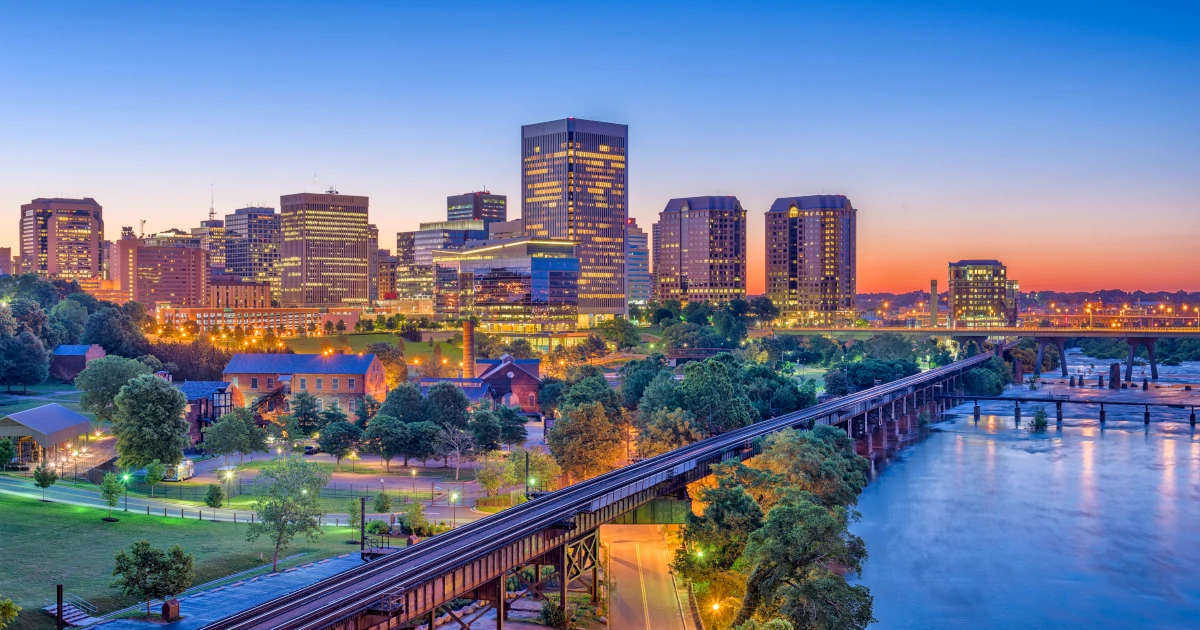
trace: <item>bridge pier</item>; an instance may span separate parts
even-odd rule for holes
[[[1062,402],[1056,402],[1056,418],[1057,424],[1061,425],[1063,421],[1063,407]]]
[[[1106,411],[1104,407],[1103,403],[1100,404],[1099,421],[1103,424],[1106,420]]]
[[[1196,413],[1194,407],[1191,411],[1189,419],[1190,425],[1194,427],[1196,424]]]
[[[1059,352],[1061,376],[1065,378],[1068,374],[1065,358],[1066,339],[1060,338],[1036,337],[1037,347],[1037,357],[1034,372],[1035,378],[1041,376],[1046,345],[1053,343]]]
[[[1150,422],[1150,413],[1148,404],[1145,408],[1144,413],[1144,424],[1148,425]]]
[[[974,420],[977,424],[980,420],[981,416],[981,411],[980,406],[976,400],[973,410],[973,414]]]
[[[1130,352],[1126,368],[1125,381],[1132,382],[1132,372],[1137,350],[1140,345],[1146,347],[1151,370],[1151,378],[1155,380],[1159,378],[1156,359],[1155,348],[1154,348],[1157,338],[1147,337],[1131,337],[1125,339],[1130,347]]]
[[[1016,401],[1014,408],[1014,414],[1016,426],[1019,427],[1021,419],[1021,412],[1020,403]]]

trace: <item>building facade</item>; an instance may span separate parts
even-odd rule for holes
[[[780,318],[790,325],[825,325],[853,323],[858,317],[855,304],[856,288],[856,210],[844,195],[813,195],[777,199],[766,214],[766,287],[768,296],[780,311]]]
[[[248,402],[286,386],[290,391],[290,397],[304,391],[315,396],[322,411],[335,402],[341,409],[352,414],[367,394],[382,402],[387,393],[384,371],[381,362],[372,354],[350,355],[292,354],[235,354],[225,368],[223,378],[241,391]]]
[[[623,125],[570,118],[523,126],[521,148],[522,170],[522,215],[526,234],[529,238],[574,241],[580,245],[577,252],[581,268],[578,299],[580,326],[590,326],[601,320],[625,314],[627,307],[625,284],[625,222],[627,218],[628,164],[628,127]]]
[[[277,302],[280,297],[279,255],[281,238],[280,217],[273,208],[259,207],[248,207],[235,210],[233,214],[226,215],[224,224],[225,232],[226,272],[237,277],[270,284],[273,300]]]
[[[636,219],[631,217],[626,220],[625,251],[625,277],[627,297],[630,303],[644,304],[651,299],[653,287],[650,269],[650,256],[648,235],[636,223]]]
[[[254,308],[213,308],[209,307],[195,308],[158,308],[154,313],[159,324],[169,323],[178,328],[190,322],[194,323],[200,331],[218,332],[223,329],[232,330],[240,326],[244,330],[261,333],[270,329],[283,336],[299,336],[309,334],[323,334],[327,325],[335,330],[339,322],[348,330],[352,330],[362,315],[362,310],[354,307],[316,308],[280,308],[276,307]]]
[[[744,299],[746,294],[746,225],[745,212],[736,196],[706,196],[670,200],[659,216],[654,245],[656,250],[655,261],[660,266],[656,269],[654,295],[657,300],[725,302],[734,299]]]
[[[478,191],[447,197],[447,221],[472,220],[482,221],[487,225],[494,223],[507,221],[507,196],[494,194],[488,191]]]
[[[115,252],[110,267],[111,280],[126,299],[139,302],[151,310],[162,304],[178,307],[206,307],[210,298],[210,283],[209,252],[198,247],[180,246],[169,241],[163,243],[153,239],[123,239],[115,242]]]
[[[415,264],[415,230],[408,232],[401,232],[397,233],[397,244],[396,253],[398,264],[403,265]]]
[[[525,234],[524,223],[522,219],[519,218],[508,221],[488,224],[488,240],[504,240],[523,237]]]
[[[576,254],[577,244],[571,241],[526,238],[458,250],[442,250],[434,253],[434,307],[437,318],[449,320],[472,316],[478,317],[480,330],[489,333],[531,333],[574,330],[578,320],[578,294],[580,263]]]
[[[948,320],[950,327],[1013,326],[1017,325],[1019,286],[1017,281],[1008,279],[1006,267],[1000,261],[987,259],[951,261],[948,266],[948,297],[949,313]]]
[[[0,249],[0,276],[9,275],[13,275],[13,262],[10,247],[4,247]]]
[[[483,220],[456,220],[454,221],[421,223],[413,238],[413,262],[418,265],[432,265],[434,251],[462,249],[469,243],[485,241],[488,237],[488,226]]]
[[[371,242],[368,224],[368,197],[344,195],[331,190],[324,193],[300,193],[281,197],[281,226],[282,236],[280,248],[281,304],[285,306],[317,306],[346,304],[367,305],[369,301],[371,272],[369,263],[378,249],[377,242]]]
[[[258,309],[271,307],[271,287],[269,282],[248,281],[234,276],[224,275],[213,275],[210,280],[209,287],[209,299],[205,306],[218,309],[231,308],[249,308]]]
[[[210,219],[201,222],[200,227],[191,229],[191,234],[199,239],[201,248],[209,251],[211,265],[217,272],[223,272],[226,265],[225,230],[224,221],[215,219],[214,215],[210,214]]]
[[[101,242],[105,239],[102,208],[94,199],[39,198],[21,206],[19,229],[22,272],[33,273],[43,277],[81,280],[100,276],[102,268]]]

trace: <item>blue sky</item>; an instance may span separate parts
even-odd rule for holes
[[[944,276],[948,259],[1000,257],[1026,288],[1200,288],[1200,45],[1200,3],[867,2],[805,3],[143,3],[0,3],[0,217],[0,245],[16,246],[17,206],[37,196],[93,196],[104,205],[108,236],[144,217],[148,230],[195,226],[204,217],[212,183],[219,215],[254,202],[277,207],[279,195],[333,185],[343,193],[368,195],[383,247],[394,247],[394,232],[444,217],[444,196],[484,187],[509,195],[513,215],[519,214],[519,125],[570,116],[630,124],[630,213],[647,227],[671,196],[737,194],[750,214],[751,290],[761,287],[763,213],[776,196],[844,192],[859,209],[859,290],[913,290]]]

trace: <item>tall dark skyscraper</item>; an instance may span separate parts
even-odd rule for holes
[[[482,220],[486,224],[507,221],[507,197],[503,195],[498,195],[485,191],[478,191],[447,197],[447,221],[468,220]]]
[[[735,196],[705,196],[670,200],[655,226],[654,258],[656,262],[654,295],[656,300],[705,301],[722,302],[746,297],[746,212]]]
[[[227,273],[245,279],[271,283],[272,300],[279,301],[281,290],[279,262],[281,235],[280,215],[271,207],[248,207],[235,210],[233,214],[225,214],[225,268]]]
[[[625,271],[625,222],[628,214],[627,187],[627,125],[568,118],[567,119],[522,126],[522,217],[527,237],[577,241],[581,267],[579,285],[579,317],[581,325],[587,326],[626,312]]]

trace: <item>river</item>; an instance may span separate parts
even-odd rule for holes
[[[851,529],[864,538],[870,555],[860,580],[874,593],[875,628],[1200,628],[1200,440],[1183,410],[1154,411],[1149,427],[1142,423],[1142,408],[1108,409],[1107,423],[1101,427],[1096,407],[1065,405],[1063,426],[1056,428],[1054,406],[1049,404],[1050,426],[1046,435],[1032,435],[1025,427],[1038,404],[1022,404],[1023,426],[1015,428],[1011,402],[983,403],[981,421],[973,422],[971,404],[955,407],[922,438],[877,464],[875,478],[863,493],[858,507],[863,517]],[[1183,392],[1182,383],[1200,384],[1200,363],[1160,368],[1159,388],[1122,390],[1090,388],[1069,388],[1056,373],[1036,393],[1023,386],[1011,386],[1005,395],[1044,396],[1050,394],[1200,404],[1200,391]],[[1076,352],[1067,354],[1072,373],[1112,362],[1085,358]]]

